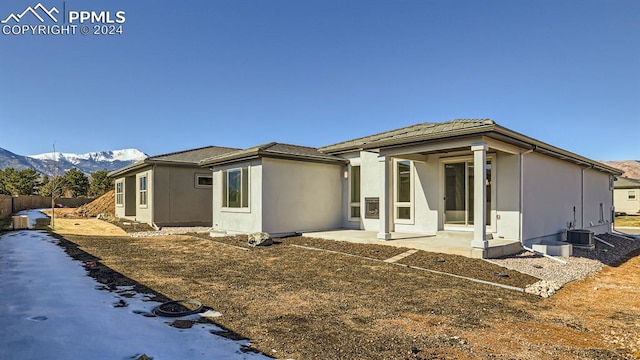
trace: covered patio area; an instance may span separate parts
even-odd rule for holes
[[[495,258],[520,252],[522,249],[520,242],[516,240],[498,239],[488,239],[488,248],[484,251],[481,249],[475,249],[471,246],[474,236],[474,232],[450,231],[439,231],[434,235],[424,234],[391,232],[391,239],[379,240],[377,231],[372,231],[341,229],[331,231],[313,232],[303,233],[302,236],[319,238],[338,241],[343,241],[366,244],[376,244],[408,248],[441,253],[459,255],[474,258]]]

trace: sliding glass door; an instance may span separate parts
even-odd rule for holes
[[[469,226],[473,225],[474,217],[474,165],[472,160],[466,161],[454,162],[445,164],[444,180],[445,188],[445,206],[444,221],[446,225]],[[490,221],[491,197],[491,173],[492,167],[490,159],[486,164],[486,177],[485,182],[487,198],[486,205],[487,216],[486,225],[490,225]]]

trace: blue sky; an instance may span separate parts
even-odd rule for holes
[[[640,1],[550,1],[307,0],[111,1],[67,0],[65,10],[126,11],[122,36],[79,35],[57,36],[0,34],[0,147],[22,155],[50,152],[55,141],[58,151],[78,153],[134,147],[151,155],[210,145],[246,147],[272,141],[319,146],[422,122],[437,122],[460,118],[490,118],[510,129],[591,158],[611,160],[640,159]],[[38,0],[0,2],[0,19],[37,4]],[[62,9],[63,1],[41,0],[43,5]]]

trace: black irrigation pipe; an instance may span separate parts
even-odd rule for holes
[[[169,301],[162,304],[158,306],[153,309],[153,313],[156,315],[166,317],[180,317],[199,313],[203,310],[203,306],[201,302],[197,300],[189,299],[183,299],[181,300]],[[172,311],[167,309],[167,307],[171,307],[176,306],[182,307],[188,309],[183,311]],[[190,304],[196,307],[193,309],[189,309],[182,304]]]

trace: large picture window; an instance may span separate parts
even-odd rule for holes
[[[411,220],[412,208],[412,177],[411,162],[404,160],[402,161],[397,161],[396,165],[395,178],[396,193],[395,199],[396,219],[405,220]]]
[[[145,176],[141,176],[139,179],[139,196],[140,206],[142,206],[146,207],[148,203],[147,179],[147,178],[146,174]]]
[[[121,206],[125,205],[124,204],[124,185],[123,181],[118,181],[115,186],[116,186],[115,192],[116,194],[116,205]]]
[[[249,176],[248,167],[241,167],[243,168],[232,169],[223,171],[223,207],[232,208],[249,208]]]
[[[360,166],[351,166],[350,181],[350,218],[357,219],[361,217],[361,213],[360,198],[361,194],[360,189],[361,183]]]

